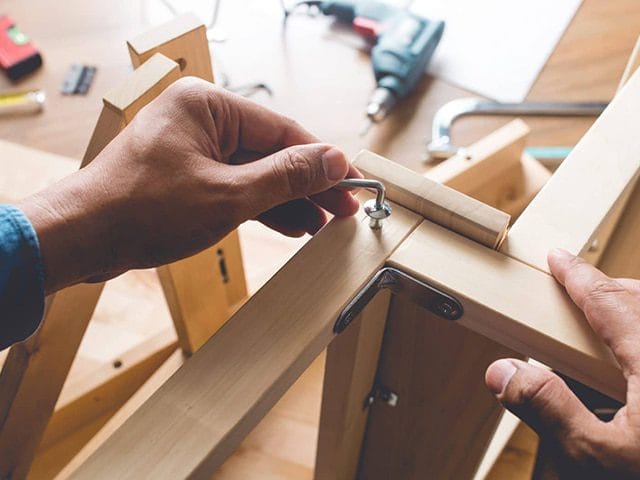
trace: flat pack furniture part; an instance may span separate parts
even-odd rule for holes
[[[384,407],[363,408],[363,401],[373,390],[390,386],[371,386],[381,382],[380,378],[374,382],[379,360],[389,303],[388,298],[386,306],[380,309],[370,306],[376,314],[363,313],[359,322],[331,343],[328,348],[316,466],[316,478],[354,478],[358,468],[361,449],[370,412],[384,411]],[[493,206],[505,206],[505,201],[516,207],[509,212],[518,215],[521,211],[520,205],[526,205],[551,174],[533,158],[526,176],[522,167],[528,159],[523,152],[529,129],[522,121],[516,120],[470,146],[466,157],[454,156],[427,172],[426,176],[475,197],[481,195],[491,198]],[[423,313],[419,323],[408,329],[400,329],[400,339],[404,335],[416,336],[421,329],[440,326],[438,341],[453,351],[463,345],[471,352],[480,352],[478,357],[465,358],[464,353],[449,361],[449,368],[438,368],[439,375],[446,379],[452,367],[468,376],[463,383],[468,386],[474,384],[481,393],[481,402],[476,401],[475,408],[468,411],[479,415],[481,422],[467,421],[464,433],[456,432],[456,436],[462,440],[454,445],[463,450],[467,462],[453,462],[449,465],[463,469],[455,471],[456,475],[466,474],[477,465],[484,443],[479,434],[487,441],[492,433],[492,422],[486,419],[498,420],[501,410],[492,397],[485,393],[482,371],[477,370],[488,364],[477,360],[484,358],[495,359],[500,356],[517,355],[471,332],[454,331],[444,338],[451,327],[439,325],[438,321],[426,324]],[[398,195],[397,184],[400,176],[407,176],[420,184],[420,178],[400,167],[372,154],[360,154],[353,163],[368,176],[384,178],[391,195]],[[428,445],[415,445],[408,450],[420,453],[422,460],[433,464],[434,457],[423,453],[438,451]],[[384,435],[397,449],[381,448],[399,453],[406,447],[397,438]],[[432,411],[440,412],[447,407],[444,403],[438,406],[432,405]],[[427,424],[434,419],[426,413],[420,418]],[[392,364],[389,371],[402,371],[402,365]],[[422,355],[421,361],[428,365],[434,358]],[[394,311],[401,308],[398,302],[394,302]],[[425,211],[425,217],[435,219],[433,215]],[[387,350],[393,348],[387,337]],[[372,472],[363,472],[363,478],[370,476]],[[442,421],[450,420],[444,415],[439,415]],[[451,456],[456,456],[451,444]],[[475,451],[475,457],[469,454],[469,450]],[[465,368],[465,361],[470,362],[469,368]],[[508,221],[506,215],[499,223]],[[392,353],[386,353],[389,358],[395,357]],[[369,442],[370,451],[376,451]],[[410,191],[417,192],[415,185]],[[492,248],[498,245],[487,243]]]
[[[503,245],[497,252],[402,207],[416,208],[431,202],[409,196],[418,181],[410,179],[409,183],[389,190],[389,199],[394,200],[394,191],[399,192],[405,205],[394,204],[394,213],[379,232],[371,231],[362,212],[354,218],[335,219],[322,230],[179,370],[76,472],[76,478],[135,478],[143,475],[170,478],[204,478],[213,472],[315,356],[333,340],[333,325],[342,310],[386,264],[456,299],[465,313],[450,327],[465,328],[523,356],[531,357],[615,398],[625,399],[625,383],[614,357],[589,327],[583,315],[549,273],[511,256]],[[562,168],[577,173],[567,192],[580,198],[582,203],[573,202],[571,197],[559,197],[554,188],[544,188],[513,226],[513,231],[535,230],[532,241],[547,242],[545,235],[556,232],[543,224],[538,233],[529,223],[539,221],[528,213],[532,208],[545,218],[539,207],[550,193],[557,198],[547,215],[564,219],[591,207],[598,218],[577,229],[575,222],[566,226],[566,236],[592,237],[606,214],[602,214],[628,187],[620,181],[608,186],[611,191],[585,202],[585,190],[596,184],[595,177],[607,179],[598,168],[576,168],[583,163],[592,161],[592,153],[579,145]],[[636,73],[580,143],[594,146],[614,129],[623,130],[626,135],[616,134],[607,158],[615,157],[617,170],[625,172],[637,169],[639,159],[628,153],[636,145],[631,131],[634,115],[640,106],[640,77]],[[361,464],[362,460],[384,462],[384,454],[370,455],[368,436],[361,447],[350,446],[361,458],[352,460],[362,472],[370,466]],[[387,317],[386,326],[414,321],[402,294],[392,296],[405,318]],[[442,452],[447,444],[459,447],[447,431],[458,431],[450,424],[443,430],[430,433],[440,439]],[[373,405],[393,399],[391,392],[380,394],[372,389]],[[447,389],[453,400],[467,392],[465,384]],[[384,339],[359,347],[368,356]],[[363,315],[377,315],[388,306],[381,299],[376,312],[364,310]],[[434,398],[422,395],[420,406],[427,411]],[[478,422],[471,432],[482,432],[482,439],[489,436]],[[461,475],[473,474],[471,462],[461,470]],[[370,328],[379,331],[381,320],[377,317]],[[487,346],[485,362],[497,351]],[[398,395],[395,408],[400,408],[406,396]],[[427,376],[436,385],[442,381],[436,376]],[[343,428],[362,423],[362,419],[356,419]],[[422,472],[414,469],[410,474],[419,479]],[[460,210],[450,217],[459,222]],[[441,469],[451,468],[441,461]],[[406,375],[415,375],[407,368]]]
[[[461,184],[455,185],[464,192],[469,190],[479,194],[484,189],[489,190],[494,189],[497,181],[500,191],[513,188],[513,183],[520,184],[518,177],[524,174],[527,186],[521,194],[527,198],[540,188],[542,179],[546,180],[549,174],[545,168],[537,165],[534,159],[532,163],[534,169],[519,169],[512,175],[508,172],[513,172],[512,166],[519,167],[524,143],[521,139],[529,130],[521,123],[514,122],[512,126],[508,126],[502,134],[493,136],[493,141],[480,141],[482,148],[477,149],[477,161],[472,165],[465,165],[466,168],[472,168],[477,175],[470,176],[470,180],[464,189]],[[151,395],[180,365],[170,358],[149,380],[121,409],[72,460],[59,475],[60,480],[66,478],[94,452]],[[352,358],[358,350],[350,351],[348,343],[336,341],[332,343],[328,352],[327,361],[335,357],[335,344],[345,345]],[[370,386],[365,372],[351,377],[366,388]],[[498,212],[494,212],[501,221],[502,228],[506,227],[507,216]],[[366,369],[375,371],[376,362],[369,366],[366,362],[358,361]],[[361,337],[368,339],[370,321],[364,325],[366,333]],[[363,394],[353,396],[355,404],[360,405]],[[337,361],[344,366],[350,363],[338,355]],[[482,175],[482,171],[489,167],[492,175]],[[514,203],[527,203],[517,198],[512,199]],[[327,365],[327,374],[336,370]],[[503,200],[504,195],[498,194],[494,198]],[[355,327],[349,327],[349,332],[357,331]],[[448,178],[456,178],[456,174],[450,174]],[[381,319],[385,319],[387,315],[378,315]],[[476,180],[480,177],[484,178],[481,183]],[[338,338],[349,338],[350,334]],[[357,407],[357,414],[362,411]],[[354,443],[359,449],[359,442]],[[366,339],[366,344],[371,343]],[[374,347],[373,352],[378,352]]]
[[[47,299],[42,326],[32,337],[10,349],[0,376],[0,472],[5,477],[24,478],[27,474],[34,455],[53,411],[69,369],[102,290],[102,284],[81,284],[66,289]],[[182,348],[187,354],[191,354],[218,328],[245,297],[246,291],[237,236],[234,232],[219,244],[202,253],[197,261],[192,258],[164,267],[160,275]],[[83,166],[89,163],[133,118],[140,109],[181,76],[180,65],[159,53],[140,66],[129,81],[105,96],[104,106],[82,162]],[[165,26],[152,32],[157,39],[163,28],[176,38],[166,34],[158,50],[166,48],[172,53],[180,52],[175,47],[176,43],[190,55],[194,50],[207,57],[197,61],[193,59],[185,73],[213,79],[206,38],[204,48],[189,44],[197,39],[188,33],[173,27],[173,21]],[[193,22],[193,17],[186,16],[175,20],[183,28]],[[219,271],[225,269],[226,283]]]

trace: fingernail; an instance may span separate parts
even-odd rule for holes
[[[342,152],[336,148],[331,148],[325,152],[322,157],[323,166],[326,176],[329,181],[337,181],[342,179],[346,176],[348,169],[348,165]]]
[[[575,256],[568,251],[560,248],[554,248],[549,251],[549,256],[554,257],[558,259],[566,259]]]
[[[489,370],[487,373],[487,386],[494,395],[498,395],[503,392],[517,370],[516,366],[508,360],[499,360],[491,365]]]

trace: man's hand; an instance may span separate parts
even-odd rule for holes
[[[131,124],[87,167],[18,204],[33,224],[40,241],[45,270],[45,288],[48,293],[90,277],[108,277],[129,269],[156,266],[191,255],[217,242],[244,221],[254,218],[287,235],[296,236],[317,232],[326,222],[325,209],[337,216],[349,216],[357,211],[358,203],[349,192],[330,188],[343,178],[360,176],[337,148],[324,144],[293,121],[201,80],[188,78],[176,82],[139,113]]]
[[[514,359],[504,359],[494,362],[486,371],[486,384],[502,404],[537,431],[543,442],[551,443],[551,450],[558,451],[557,463],[563,478],[640,478],[640,281],[625,279],[611,279],[585,261],[562,250],[554,250],[547,256],[552,273],[565,288],[572,299],[583,312],[594,330],[612,350],[621,367],[628,384],[626,406],[620,409],[612,421],[605,423],[596,418],[569,389],[562,380],[551,372]]]

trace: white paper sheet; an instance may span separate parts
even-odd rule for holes
[[[440,18],[446,21],[445,32],[428,70],[432,74],[461,87],[500,101],[523,101],[541,70],[583,0],[415,0],[411,5],[411,10],[428,18]]]

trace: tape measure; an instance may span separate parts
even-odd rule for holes
[[[4,14],[0,18],[0,68],[5,71],[8,76],[13,82],[32,72],[42,65],[42,57],[34,45],[26,34],[19,30],[12,19]]]

